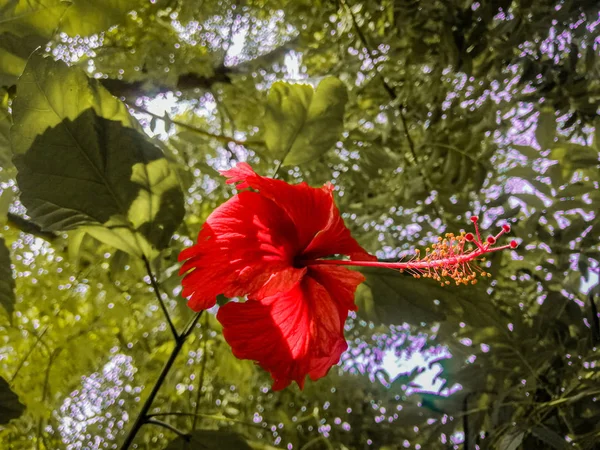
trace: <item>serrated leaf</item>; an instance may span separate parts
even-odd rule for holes
[[[333,146],[338,139],[343,129],[343,122],[345,105],[347,101],[347,92],[343,83],[335,77],[327,77],[320,82],[316,91],[309,85],[280,82],[274,83],[269,92],[264,122],[265,130],[265,144],[275,159],[283,159],[283,165],[299,165],[317,158]]]
[[[240,435],[234,432],[217,430],[198,430],[185,437],[180,437],[171,442],[164,450],[251,450],[253,450]]]
[[[56,126],[65,119],[73,121],[85,111],[91,109],[100,117],[121,122],[125,126],[140,130],[137,121],[130,116],[124,104],[114,97],[95,80],[88,78],[82,69],[75,67],[68,67],[65,63],[33,54],[17,84],[17,95],[12,106],[13,125],[10,132],[11,144],[13,153],[20,154],[27,151],[36,137],[42,134],[46,129]]]
[[[133,255],[153,257],[157,251],[166,247],[172,234],[183,219],[183,200],[176,175],[160,150],[129,125],[135,125],[122,104],[78,69],[35,56],[30,62],[18,84],[18,94],[13,106],[14,125],[11,130],[15,166],[18,170],[17,180],[21,193],[21,201],[25,205],[32,220],[48,231],[65,231],[82,227],[95,238]]]
[[[18,397],[10,388],[8,383],[4,378],[0,377],[0,424],[3,425],[9,423],[11,419],[15,419],[21,416],[25,409],[24,405],[20,403]]]
[[[4,308],[10,317],[14,309],[15,297],[14,288],[15,290],[15,281],[14,281],[11,267],[10,254],[5,244],[4,238],[0,237],[0,303]]]

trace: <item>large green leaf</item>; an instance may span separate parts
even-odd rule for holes
[[[128,12],[138,5],[140,1],[134,0],[75,0],[73,6],[69,8],[61,22],[60,30],[70,35],[77,35],[86,36],[106,30],[110,27],[119,24],[124,21]]]
[[[171,442],[164,450],[252,450],[251,448],[241,436],[233,432],[216,430],[198,430],[185,437],[180,437]]]
[[[86,36],[103,31],[124,21],[128,12],[138,5],[139,1],[125,0],[75,0],[71,1],[59,0],[0,0],[0,69],[0,85],[10,85],[15,82],[25,66],[28,56],[39,46],[43,46],[59,31],[73,36],[77,35]]]
[[[98,116],[108,119],[119,121],[125,126],[137,127],[137,122],[129,114],[124,104],[114,97],[95,80],[89,79],[83,70],[75,67],[69,67],[64,63],[33,54],[17,84],[17,96],[12,106],[13,112],[13,126],[11,130],[11,141],[13,152],[17,154],[26,152],[31,146],[36,137],[49,128],[57,125],[65,119],[73,121],[86,110],[93,109]]]
[[[19,402],[17,395],[11,390],[9,384],[4,378],[0,377],[0,424],[5,425],[11,420],[20,417],[25,410],[25,406]]]
[[[372,321],[376,324],[401,324],[406,322],[416,324],[423,322],[429,323],[445,319],[445,315],[434,302],[436,298],[432,290],[432,283],[427,283],[427,280],[417,280],[411,276],[387,269],[377,269],[365,268],[360,271],[367,277],[365,283],[359,287],[356,297],[356,302],[359,308],[358,315],[365,320]]]
[[[183,216],[183,200],[176,176],[162,152],[137,131],[125,125],[133,124],[123,105],[77,69],[35,56],[30,63],[18,83],[18,94],[13,106],[14,123],[11,133],[22,203],[27,207],[28,215],[46,231],[63,231],[82,227],[96,238],[128,253],[153,257],[157,250],[165,248]]]
[[[65,12],[71,3],[67,1],[59,0],[0,0],[0,85],[10,85],[15,82],[25,66],[26,60],[30,53],[38,47],[47,43],[55,32]]]
[[[265,129],[265,142],[273,157],[282,160],[284,165],[298,165],[320,157],[323,153],[332,147],[338,139],[343,129],[343,122],[345,105],[347,101],[347,92],[343,83],[335,77],[328,77],[322,80],[315,91],[310,85],[278,82],[271,87],[268,97],[266,113],[264,121]]]
[[[49,38],[54,32],[64,13],[71,4],[71,2],[62,0],[0,0],[0,16],[2,19],[0,22],[0,32],[10,32],[15,35],[19,36],[34,35],[39,35]]]
[[[2,237],[0,237],[0,303],[10,316],[14,310],[15,296],[14,292],[15,286],[15,282],[12,275],[10,256],[9,252]]]
[[[417,279],[397,271],[386,269],[364,268],[360,270],[366,277],[365,285],[359,286],[356,297],[356,302],[359,307],[359,316],[376,324],[400,324],[405,322],[413,324],[428,323],[452,319],[476,326],[498,326],[504,323],[486,294],[483,282],[476,285],[458,286],[452,285],[443,287],[438,283],[428,279]]]

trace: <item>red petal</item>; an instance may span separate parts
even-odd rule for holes
[[[297,243],[294,226],[289,219],[275,203],[254,192],[242,192],[214,210],[202,228],[197,244],[181,252],[178,260],[186,260],[181,269],[180,274],[187,273],[182,282],[184,297],[190,297],[188,306],[197,311],[214,306],[217,294],[223,294],[228,297],[248,295],[260,298],[290,289],[304,274],[306,269],[293,268],[293,258],[297,251]]]
[[[270,372],[274,380],[273,390],[281,390],[295,380],[302,389],[306,375],[315,380],[324,376],[332,366],[338,362],[341,355],[347,348],[343,333],[343,327],[347,314],[347,310],[342,310],[332,299],[326,288],[310,277],[304,277],[301,282],[297,283],[290,291],[260,300],[250,300],[244,303],[229,303],[220,308],[217,317],[223,326],[224,337],[231,346],[235,357],[257,361],[261,367]]]
[[[326,289],[331,297],[338,305],[342,309],[346,311],[349,310],[355,311],[358,309],[355,303],[355,293],[358,285],[364,281],[365,277],[360,273],[340,266],[324,265],[311,265],[309,268],[308,276],[314,279]]]
[[[257,175],[247,163],[240,163],[235,167],[221,173],[228,178],[227,183],[239,183],[237,187],[241,189],[248,187],[252,187],[277,204],[284,210],[296,227],[298,235],[299,243],[303,259],[315,259],[336,254],[347,255],[356,260],[376,260],[376,257],[370,255],[351,237],[350,232],[345,225],[334,202],[332,185],[328,184],[320,188],[313,188],[304,183],[291,185],[283,181]]]

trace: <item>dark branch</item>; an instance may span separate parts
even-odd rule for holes
[[[289,51],[296,47],[300,38],[294,38],[269,52],[248,61],[243,62],[237,65],[229,67],[223,63],[214,69],[212,76],[202,76],[192,73],[188,73],[180,75],[175,85],[162,85],[157,79],[154,84],[147,81],[138,81],[132,82],[116,79],[104,79],[100,80],[103,86],[114,95],[118,97],[133,98],[142,95],[154,95],[171,91],[176,90],[184,91],[196,89],[208,90],[217,84],[230,84],[232,75],[249,73],[256,65],[263,66],[268,66],[279,60]]]

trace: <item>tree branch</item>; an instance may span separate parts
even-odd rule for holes
[[[193,132],[202,136],[216,140],[223,143],[233,143],[237,145],[244,146],[251,144],[258,145],[263,145],[262,141],[254,140],[241,141],[231,137],[212,133],[182,122],[172,119],[167,116],[161,116],[136,105],[132,104],[128,104],[128,107],[140,113],[150,115],[150,116],[163,121],[167,124],[172,124]]]
[[[114,95],[118,97],[133,98],[143,95],[154,95],[171,91],[178,90],[184,91],[198,88],[208,90],[216,84],[230,84],[232,75],[248,73],[255,65],[266,66],[272,64],[283,56],[289,51],[295,48],[300,38],[296,37],[270,51],[251,60],[243,62],[234,66],[227,66],[223,63],[214,68],[213,75],[207,77],[198,75],[193,73],[188,73],[180,75],[175,85],[167,85],[157,84],[147,81],[128,81],[116,79],[101,79],[100,82],[104,87]]]
[[[184,345],[187,339],[194,329],[203,312],[203,310],[194,316],[179,336],[171,353],[156,381],[149,395],[145,401],[130,431],[124,441],[121,450],[125,450],[129,449],[141,427],[148,422],[149,417],[148,413],[156,397],[176,359]]]

